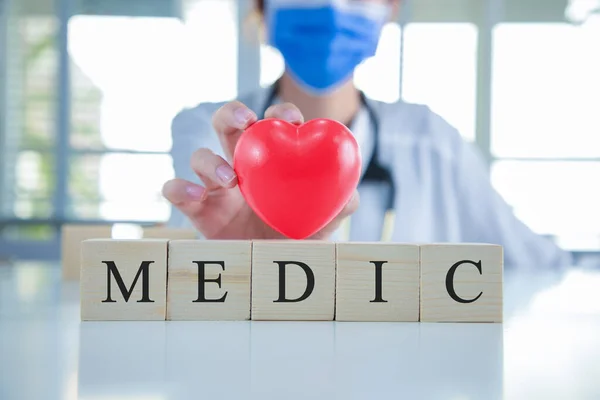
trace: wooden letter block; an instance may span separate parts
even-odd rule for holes
[[[489,244],[429,244],[420,246],[421,274],[421,322],[501,322],[503,318],[503,250],[501,246]]]
[[[251,253],[252,241],[182,240],[174,240],[169,243],[168,271],[167,310],[167,320],[250,320],[250,297]]]
[[[166,298],[167,258],[168,240],[159,239],[131,240],[93,239],[82,242],[81,271],[81,320],[166,320]]]
[[[334,316],[335,290],[335,243],[329,242],[306,240],[301,241],[285,240],[253,241],[252,276],[252,320],[333,320]]]
[[[112,235],[112,225],[63,225],[61,232],[61,248],[62,276],[64,280],[79,280],[80,276],[81,254],[81,242],[88,239],[110,239]]]
[[[348,242],[346,243],[337,243],[336,257],[337,261],[336,270],[336,305],[335,320],[340,321],[404,321],[417,322],[419,318],[419,246],[408,244],[382,243],[364,243]]]

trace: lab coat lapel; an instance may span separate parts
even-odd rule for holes
[[[361,155],[361,179],[365,174],[373,155],[374,145],[374,134],[367,110],[363,106],[350,127],[351,130],[358,144]]]
[[[360,197],[360,207],[350,218],[350,241],[377,241],[381,240],[385,216],[387,196],[389,188],[385,184],[374,182],[363,182],[358,186],[358,190]],[[373,157],[376,133],[367,109],[364,105],[360,111],[351,128],[360,147],[362,160],[361,181],[364,176]],[[376,107],[367,98],[367,104],[374,112],[375,118],[379,118]]]

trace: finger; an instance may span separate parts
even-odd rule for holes
[[[297,124],[301,124],[304,122],[304,118],[298,107],[290,103],[283,103],[270,106],[265,112],[265,118],[275,118],[284,120],[291,123]]]
[[[360,205],[360,199],[359,195],[356,190],[353,195],[339,214],[325,227],[320,231],[314,235],[311,239],[325,240],[331,236],[340,226],[344,219],[350,216],[355,213],[358,209]]]
[[[236,144],[242,131],[257,120],[256,114],[242,103],[238,101],[232,101],[222,106],[213,114],[212,123],[214,129],[218,136],[223,149],[227,158],[231,161],[235,148]]]
[[[206,188],[210,190],[223,187],[224,188],[231,188],[236,186],[237,182],[237,177],[233,169],[226,160],[212,152],[210,149],[202,148],[193,153],[191,160],[191,167],[204,183]]]
[[[202,203],[206,197],[208,191],[200,185],[177,178],[166,182],[163,186],[162,191],[163,196],[172,204],[183,212],[185,213],[181,207],[187,207],[192,204],[196,204],[196,208],[200,205],[196,203]]]
[[[164,197],[176,208],[191,221],[195,228],[204,233],[203,227],[200,220],[201,215],[208,211],[209,202],[207,199],[209,195],[209,191],[202,187],[191,182],[181,179],[174,179],[164,183],[162,192]]]

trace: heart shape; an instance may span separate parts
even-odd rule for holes
[[[295,125],[279,119],[264,119],[255,123],[245,130],[238,141],[234,154],[234,168],[238,177],[240,191],[251,208],[266,224],[290,239],[303,239],[311,236],[323,228],[337,216],[350,199],[359,182],[361,171],[361,157],[358,144],[350,130],[337,121],[326,119],[313,119],[301,125]]]

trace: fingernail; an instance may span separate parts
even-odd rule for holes
[[[243,107],[236,109],[234,113],[235,119],[238,124],[243,126],[244,125],[253,117],[253,112],[246,108]]]
[[[300,121],[302,120],[302,116],[300,112],[298,110],[294,109],[287,109],[289,110],[285,110],[283,114],[286,121],[291,122],[295,122]]]
[[[190,185],[186,187],[186,191],[187,193],[190,197],[191,198],[195,200],[202,200],[203,197],[205,193],[205,189],[203,187],[192,185]]]
[[[236,175],[233,169],[228,165],[225,164],[218,167],[217,166],[216,173],[217,176],[223,183],[228,184],[236,177]]]

